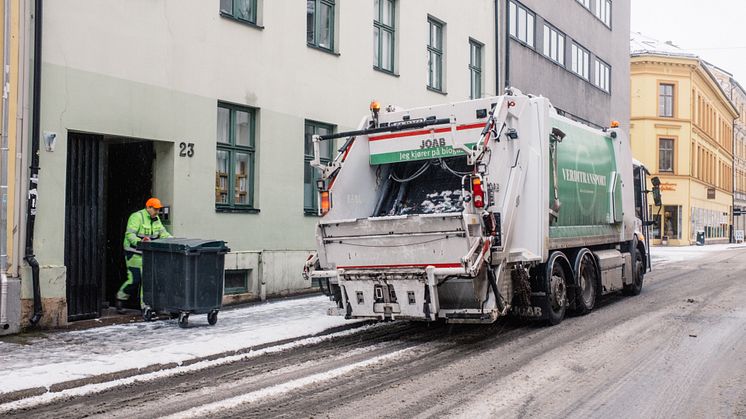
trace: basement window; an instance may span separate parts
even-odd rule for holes
[[[249,269],[242,270],[225,270],[224,291],[225,294],[238,294],[247,293],[249,290],[249,281],[251,270]]]

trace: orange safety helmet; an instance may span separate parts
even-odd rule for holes
[[[162,207],[161,201],[158,198],[152,197],[146,201],[145,207],[152,207],[156,209],[161,209]]]

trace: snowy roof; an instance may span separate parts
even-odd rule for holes
[[[691,58],[699,58],[698,55],[680,48],[671,41],[662,42],[638,32],[630,32],[630,51],[632,55],[643,54],[650,54],[676,56]]]

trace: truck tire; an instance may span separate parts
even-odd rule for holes
[[[633,251],[633,264],[632,268],[633,274],[633,283],[625,285],[623,289],[623,294],[629,296],[635,296],[640,294],[642,289],[645,269],[643,260],[642,255],[636,246]]]
[[[549,325],[556,325],[562,322],[566,313],[567,303],[567,280],[565,271],[562,265],[562,260],[567,260],[559,253],[550,257],[546,272],[546,296],[547,302],[546,306],[547,312],[547,321]]]
[[[598,275],[595,260],[592,253],[588,249],[584,249],[579,252],[574,265],[575,269],[575,313],[582,315],[586,314],[592,310],[595,304],[597,292],[597,285]]]

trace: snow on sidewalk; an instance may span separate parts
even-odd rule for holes
[[[746,249],[746,244],[713,244],[715,245],[695,246],[651,246],[651,256],[653,269],[655,269],[657,263],[666,263],[698,259],[709,255],[715,253],[737,249]]]
[[[179,329],[176,320],[166,320],[147,323],[143,322],[102,327],[78,331],[56,332],[32,339],[25,344],[8,343],[0,340],[0,394],[38,387],[48,387],[57,383],[159,364],[178,363],[197,358],[317,333],[333,327],[352,323],[340,317],[326,315],[326,309],[334,304],[326,297],[317,296],[308,298],[271,302],[233,310],[221,311],[216,326],[208,326],[205,315],[192,315],[189,329]]]

